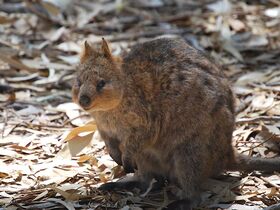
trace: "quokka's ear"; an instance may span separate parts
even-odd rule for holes
[[[102,39],[102,48],[103,54],[104,54],[106,58],[111,59],[112,59],[112,56],[111,51],[106,40],[103,38]]]
[[[92,55],[93,50],[91,46],[89,45],[87,41],[85,41],[83,47],[82,51],[80,55],[80,61],[81,63],[85,61],[90,55],[91,53]]]

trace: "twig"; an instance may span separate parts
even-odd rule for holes
[[[250,118],[243,118],[236,120],[236,124],[252,123],[254,122],[261,121],[280,121],[280,116],[258,116],[260,117]]]
[[[262,142],[255,146],[241,152],[242,153],[253,150],[253,149],[258,147],[262,145],[273,138],[274,136],[275,138],[275,134],[272,134],[271,136]]]
[[[63,124],[62,127],[66,126],[66,125],[76,119],[81,118],[87,116],[89,116],[89,114],[83,114],[81,115],[80,115],[71,119],[66,120]]]
[[[268,184],[278,189],[280,189],[280,186],[276,184],[273,183],[264,177],[260,176],[260,180],[261,179]]]
[[[279,87],[274,87],[262,85],[256,84],[254,83],[250,83],[249,86],[251,86],[255,88],[258,88],[262,90],[269,91],[279,92],[280,91]]]
[[[17,125],[29,128],[41,128],[39,129],[44,128],[65,128],[64,125],[54,125],[42,124],[44,123],[40,124],[38,124],[23,122],[19,122],[21,123],[10,123],[10,125]]]
[[[150,182],[149,185],[149,186],[146,191],[142,194],[141,193],[141,197],[146,197],[148,193],[152,190],[154,183],[158,182],[153,178]]]

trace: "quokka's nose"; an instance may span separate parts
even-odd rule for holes
[[[89,96],[85,95],[81,95],[79,99],[79,104],[83,107],[85,108],[86,107],[90,106],[91,102],[91,100]]]

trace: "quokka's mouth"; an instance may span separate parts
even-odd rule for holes
[[[95,104],[91,105],[87,107],[81,107],[86,111],[91,111],[89,110],[94,109],[95,105],[93,105]]]

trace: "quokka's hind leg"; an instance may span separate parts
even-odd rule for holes
[[[251,172],[256,170],[261,171],[268,173],[272,173],[275,171],[280,172],[280,157],[270,158],[266,158],[252,157],[240,154],[239,154],[236,152],[231,164],[228,167],[229,170],[239,170],[247,172]]]
[[[199,194],[202,182],[205,180],[205,176],[201,162],[197,161],[199,160],[201,161],[197,154],[192,154],[191,153],[189,157],[184,150],[182,153],[178,152],[173,156],[175,161],[174,165],[174,169],[171,175],[171,180],[182,190],[178,196],[179,200],[168,205],[167,209],[179,209],[190,210],[199,203]],[[196,156],[198,158],[192,158]]]

